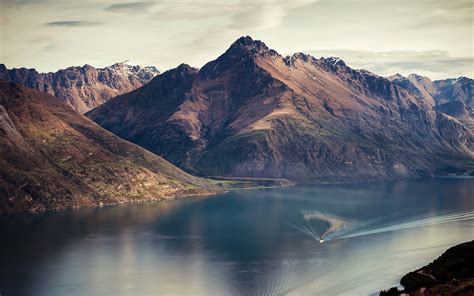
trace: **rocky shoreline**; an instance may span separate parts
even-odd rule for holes
[[[402,277],[400,282],[404,289],[400,291],[396,286],[380,292],[380,296],[411,295],[417,296],[440,295],[474,295],[474,240],[450,248],[431,263],[417,270],[411,272]]]

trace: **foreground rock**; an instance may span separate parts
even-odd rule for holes
[[[5,65],[0,64],[0,80],[10,81],[51,94],[58,98],[79,112],[84,113],[116,96],[133,90],[143,85],[148,82],[159,73],[158,69],[152,66],[142,67],[131,63],[127,62],[117,63],[108,67],[102,68],[97,68],[87,65],[80,67],[71,67],[52,73],[39,73],[34,69],[28,69],[24,68],[16,69],[7,69]]]
[[[472,131],[456,118],[436,110],[431,101],[384,78],[364,70],[354,70],[337,58],[316,58],[300,53],[285,57],[270,49],[262,42],[243,36],[217,59],[208,63],[199,70],[184,64],[160,75],[141,88],[113,99],[86,114],[90,118],[108,130],[161,156],[188,171],[208,176],[275,178],[285,178],[300,183],[378,180],[442,174],[471,174],[474,169],[474,137]]]
[[[428,296],[435,295],[463,295],[470,296],[474,295],[474,241],[464,243],[451,248],[430,264],[415,271],[409,273],[403,277],[400,282],[404,286],[404,290],[400,291],[396,288],[381,292],[380,295],[386,296],[406,294],[411,295],[424,295]]]
[[[53,209],[55,210],[136,201],[160,200],[192,195],[204,195],[221,191],[209,181],[191,176],[163,159],[110,133],[47,93],[34,90],[12,83],[0,81],[0,213],[31,212]]]

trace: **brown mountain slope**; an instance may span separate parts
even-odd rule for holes
[[[216,190],[207,181],[191,176],[159,157],[110,133],[48,94],[11,83],[0,80],[0,213],[6,213],[92,206],[140,200],[159,200],[187,195],[208,194]]]
[[[318,59],[302,54],[284,57],[249,37],[241,37],[222,55],[199,70],[182,65],[159,76],[146,85],[130,93],[120,96],[89,112],[87,116],[109,130],[162,156],[185,169],[206,175],[232,176],[280,177],[302,182],[368,180],[415,176],[453,171],[469,171],[474,168],[473,135],[456,119],[438,112],[422,98],[384,78],[366,71],[355,71],[336,58]]]
[[[154,67],[143,67],[126,62],[122,62],[103,68],[95,68],[89,65],[81,67],[71,67],[52,73],[39,73],[34,69],[28,69],[24,68],[16,69],[7,69],[4,64],[0,64],[0,79],[17,83],[52,94],[79,112],[84,113],[97,106],[116,96],[133,90],[143,85],[148,82],[160,72]]]

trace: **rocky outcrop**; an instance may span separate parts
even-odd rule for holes
[[[89,65],[81,67],[71,67],[52,73],[39,73],[34,69],[19,68],[7,69],[5,65],[0,64],[0,80],[10,81],[51,94],[81,113],[86,112],[93,108],[98,106],[116,96],[133,90],[143,85],[148,82],[160,72],[154,66],[144,67],[132,64],[127,61],[102,68],[95,68]]]
[[[403,286],[404,290],[400,291],[396,288],[392,288],[386,291],[382,291],[380,295],[388,296],[403,295],[424,295],[428,296],[433,295],[474,295],[474,241],[470,241],[456,246],[449,249],[438,258],[428,265],[409,273],[401,278],[400,282]]]
[[[247,36],[239,39],[222,55],[199,70],[183,65],[154,78],[150,83],[130,93],[119,96],[86,114],[90,118],[114,133],[162,156],[188,171],[208,176],[285,178],[302,183],[391,179],[456,172],[470,173],[474,169],[473,134],[456,119],[441,116],[423,97],[382,77],[365,70],[354,70],[337,58],[317,58],[301,53],[283,57],[260,41],[256,41]]]
[[[89,206],[88,207],[135,201],[161,200],[191,195],[210,194],[221,190],[206,180],[191,176],[163,159],[110,133],[47,93],[34,90],[16,84],[0,81],[0,214],[30,211],[34,212],[52,209],[56,210]]]

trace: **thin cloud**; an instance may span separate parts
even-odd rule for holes
[[[292,1],[282,0],[271,0],[273,1],[263,0],[256,1],[254,0],[241,0],[240,2],[241,10],[235,12],[231,19],[232,20],[228,27],[231,29],[240,29],[244,28],[251,29],[270,29],[280,25],[285,16],[293,9],[300,8],[316,3],[318,0],[296,0]]]
[[[144,13],[148,13],[150,8],[156,5],[158,3],[148,1],[144,1],[142,2],[135,2],[121,3],[113,4],[108,6],[104,9],[105,11],[121,13],[138,14]]]
[[[194,20],[201,19],[208,19],[212,18],[225,16],[230,14],[239,9],[239,6],[234,4],[207,4],[203,5],[191,5],[173,6],[165,5],[152,15],[151,19],[162,21],[174,21],[186,19],[190,19]]]
[[[318,2],[318,0],[294,0],[290,1],[284,0],[241,0],[236,3],[208,3],[184,4],[169,5],[169,3],[162,3],[159,11],[152,16],[157,20],[192,20],[219,17],[227,19],[227,24],[221,27],[221,33],[225,33],[230,30],[236,30],[240,31],[245,30],[254,30],[270,29],[279,26],[284,18],[291,10],[304,7]]]
[[[54,22],[49,22],[44,24],[45,26],[52,27],[83,27],[100,25],[101,23],[102,22],[84,21],[58,21]]]

